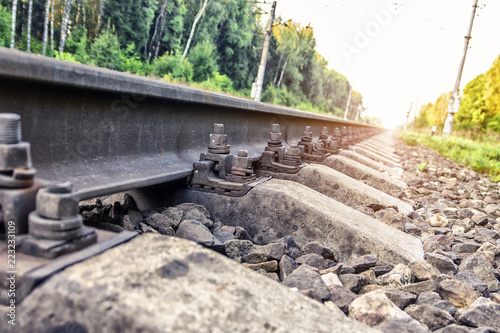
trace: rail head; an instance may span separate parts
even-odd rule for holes
[[[187,103],[196,103],[213,106],[274,114],[284,116],[321,120],[343,124],[354,125],[358,127],[374,127],[367,125],[345,120],[337,117],[299,110],[287,107],[274,105],[268,103],[258,102],[248,99],[167,82],[157,79],[130,74],[93,66],[69,62],[30,53],[0,47],[0,77],[42,83],[50,85],[55,85],[123,94],[132,94]]]

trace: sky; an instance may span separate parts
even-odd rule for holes
[[[436,100],[440,94],[453,90],[464,48],[464,38],[468,31],[474,0],[277,0],[276,15],[285,21],[291,19],[305,26],[312,25],[317,44],[316,49],[328,62],[328,66],[344,75],[358,92],[362,94],[367,115],[379,117],[387,128],[392,128],[405,122],[407,111],[411,109],[410,121],[422,105]],[[479,74],[486,72],[500,52],[500,0],[479,0],[479,6],[477,10],[460,87],[464,88],[467,83]],[[262,5],[265,10],[271,5]]]

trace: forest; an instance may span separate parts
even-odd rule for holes
[[[500,134],[500,54],[494,61],[490,68],[484,73],[480,74],[472,80],[466,84],[464,88],[459,111],[455,114],[453,128],[455,134],[461,134],[471,138],[484,140],[488,137],[498,142],[498,137]],[[443,128],[448,111],[448,103],[452,92],[441,94],[436,101],[422,106],[415,120],[414,125],[417,128],[429,128],[434,125],[441,129]]]
[[[0,45],[56,58],[159,79],[248,98],[260,63],[267,23],[262,21],[263,14],[272,6],[248,0],[50,0],[0,0]],[[329,67],[326,60],[317,52],[313,28],[277,17],[273,22],[268,58],[261,101],[343,117],[348,101],[350,85],[346,77]],[[362,110],[362,97],[359,92],[352,90],[348,119],[356,119],[358,111]]]

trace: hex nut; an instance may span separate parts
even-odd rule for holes
[[[0,171],[9,171],[13,170],[17,168],[22,168],[27,169],[32,167],[31,159],[30,154],[30,144],[26,142],[21,142],[14,144],[0,144]]]
[[[79,210],[79,200],[71,193],[51,193],[45,188],[38,191],[36,198],[36,210],[39,215],[46,218],[53,219],[65,219],[74,217],[78,216]]]
[[[28,230],[31,232],[34,231],[35,233],[39,230],[58,231],[65,231],[77,229],[83,226],[83,219],[81,215],[74,217],[66,219],[58,220],[48,219],[41,216],[37,212],[33,212],[29,214],[28,221],[29,226]]]

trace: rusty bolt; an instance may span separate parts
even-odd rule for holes
[[[68,181],[64,183],[51,185],[52,186],[39,190],[36,197],[36,210],[39,215],[46,218],[58,220],[63,219],[72,218],[78,215],[79,209],[78,205],[79,201],[71,192],[72,186]]]
[[[237,154],[238,157],[248,157],[248,151],[244,150],[239,150]]]
[[[306,126],[304,133],[303,131],[303,136],[307,138],[312,138],[311,126],[310,128],[310,126]]]
[[[0,113],[0,171],[11,171],[18,168],[24,169],[28,169],[32,167],[30,153],[30,144],[26,142],[21,142],[21,124],[19,115],[10,113]]]
[[[287,149],[286,154],[287,157],[296,156],[300,156],[300,150],[296,144],[291,144],[289,148]]]
[[[215,133],[210,134],[210,143],[207,150],[211,153],[220,154],[228,154],[230,151],[230,147],[227,143],[227,136],[224,132],[224,124],[214,123],[213,133]]]
[[[19,115],[11,113],[0,113],[0,144],[15,144],[21,142],[21,119]]]
[[[280,125],[278,124],[273,124],[272,127],[272,129],[270,133],[270,140],[273,141],[278,141],[282,140],[282,134],[280,131]]]

